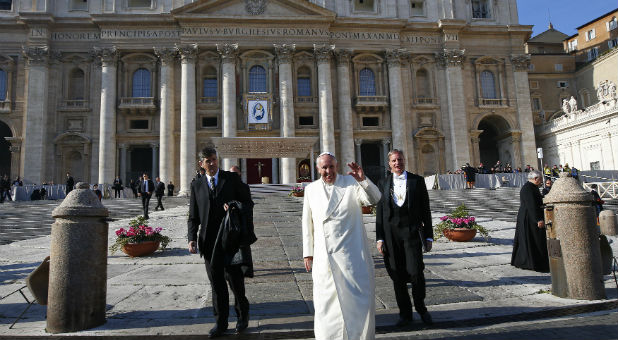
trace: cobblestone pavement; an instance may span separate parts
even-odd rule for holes
[[[50,235],[51,231],[51,225],[54,221],[51,215],[54,208],[61,204],[63,200],[44,200],[40,201],[28,201],[6,202],[0,205],[0,245],[42,236]],[[124,199],[106,199],[102,200],[103,205],[108,208],[112,219],[127,218],[143,214],[142,208],[141,199],[122,198]],[[164,197],[163,202],[163,207],[170,208],[188,204],[188,198],[168,197]],[[150,211],[154,211],[156,204],[156,198],[153,197],[150,202]]]

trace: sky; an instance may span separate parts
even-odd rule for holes
[[[533,37],[547,30],[550,19],[555,29],[564,33],[570,36],[577,33],[576,27],[580,26],[609,12],[618,8],[618,0],[517,0],[519,16],[519,23],[523,25],[534,25],[533,30]]]

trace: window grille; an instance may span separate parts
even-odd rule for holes
[[[5,101],[7,97],[7,72],[1,69],[0,70],[0,101]]]
[[[359,77],[360,79],[359,87],[360,87],[359,96],[375,96],[376,94],[375,78],[374,73],[371,69],[365,68],[360,71]]]
[[[267,92],[266,71],[262,66],[253,66],[249,71],[249,93],[262,93]]]
[[[141,68],[134,72],[133,76],[132,89],[132,97],[151,97],[151,91],[150,84],[151,78],[150,73],[147,69]]]
[[[495,85],[495,81],[494,74],[490,71],[482,71],[480,76],[481,80],[481,84],[482,96],[485,99],[497,99]]]

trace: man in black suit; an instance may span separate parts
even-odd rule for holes
[[[156,177],[155,182],[155,195],[157,199],[157,204],[155,208],[155,212],[156,211],[160,208],[161,210],[165,210],[162,204],[162,197],[164,196],[165,192],[165,183],[161,182],[159,177]]]
[[[71,177],[69,172],[67,172],[66,174],[66,178],[67,176],[65,191],[67,196],[74,188],[74,181],[73,177]]]
[[[430,251],[432,246],[433,238],[433,232],[429,199],[424,178],[406,171],[404,155],[400,150],[395,149],[388,154],[388,160],[391,173],[378,183],[382,196],[376,210],[376,237],[378,251],[384,256],[385,266],[389,275],[393,281],[396,299],[400,312],[397,328],[412,324],[412,306],[408,292],[408,283],[412,283],[412,296],[416,310],[425,324],[432,324],[432,319],[426,308],[424,301],[426,290],[424,274],[423,250]]]
[[[148,174],[144,173],[138,187],[138,196],[140,196],[142,200],[144,216],[145,219],[149,219],[148,211],[149,207],[149,202],[151,198],[152,194],[155,189],[155,186],[152,180],[150,180]]]
[[[228,328],[229,300],[229,294],[226,283],[226,279],[235,297],[235,310],[238,318],[235,331],[239,333],[247,328],[249,315],[249,302],[245,295],[244,276],[240,265],[228,265],[226,255],[222,249],[221,242],[217,242],[220,226],[231,201],[238,201],[242,206],[242,210],[251,205],[251,200],[242,185],[240,178],[237,174],[219,169],[216,150],[211,148],[204,148],[200,154],[200,165],[205,171],[204,175],[194,179],[191,185],[190,206],[188,222],[188,248],[191,253],[197,253],[198,249],[205,262],[206,272],[211,283],[213,308],[216,319],[216,326],[209,331],[210,338],[222,336]]]
[[[122,180],[118,177],[120,176],[116,176],[112,186],[115,192],[115,194],[114,198],[121,198],[121,192],[123,188],[122,185]]]

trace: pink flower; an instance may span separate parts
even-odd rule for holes
[[[121,228],[116,231],[116,235],[119,236],[123,235],[125,232],[124,228]]]
[[[158,227],[156,228],[155,229],[155,233],[160,233],[161,232],[163,228],[159,227]]]
[[[442,221],[444,221],[448,220],[449,217],[447,216],[444,216],[440,217],[441,222]]]
[[[470,222],[475,222],[475,218],[476,217],[472,216],[470,218],[469,216]]]

